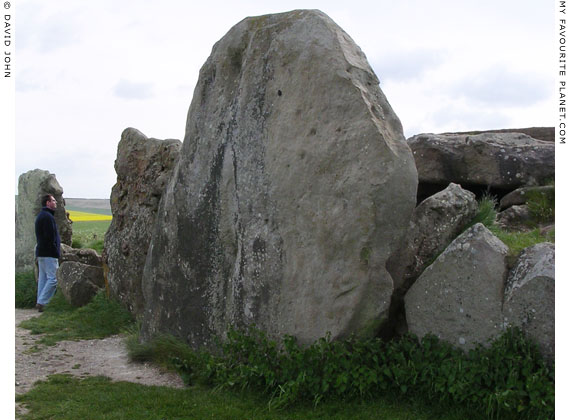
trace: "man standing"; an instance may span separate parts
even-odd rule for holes
[[[51,195],[46,195],[41,198],[42,209],[36,218],[35,223],[35,232],[37,241],[36,252],[39,272],[38,281],[37,303],[36,307],[39,312],[43,312],[44,306],[48,303],[55,293],[57,284],[56,273],[59,265],[58,260],[60,256],[60,238],[54,215],[57,204],[55,198]]]

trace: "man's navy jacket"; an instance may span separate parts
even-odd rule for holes
[[[36,257],[45,257],[60,258],[60,238],[54,216],[54,211],[44,206],[36,218],[35,223],[35,232],[37,241],[36,252]]]

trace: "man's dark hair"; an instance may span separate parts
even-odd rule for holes
[[[49,194],[45,194],[47,195],[42,196],[41,203],[42,207],[44,207],[46,206],[48,201],[50,201],[53,196],[54,195]]]

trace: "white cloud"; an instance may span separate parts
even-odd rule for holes
[[[532,105],[548,97],[551,92],[554,81],[543,75],[528,73],[523,73],[515,72],[505,68],[490,68],[468,76],[458,84],[450,87],[450,91],[460,92],[459,94],[469,100],[475,101],[483,105],[496,106],[521,106]]]
[[[438,49],[434,49],[421,48],[417,49],[409,49],[387,52],[376,58],[371,63],[381,83],[385,80],[396,81],[403,81],[421,78],[428,70],[435,70],[441,65],[445,58],[445,51]]]
[[[119,98],[140,100],[141,99],[148,99],[154,97],[153,90],[153,83],[136,82],[132,82],[127,80],[121,79],[115,86],[113,90],[114,94]]]

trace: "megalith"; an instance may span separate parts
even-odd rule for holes
[[[108,269],[107,278],[110,294],[119,300],[135,315],[141,314],[143,309],[143,297],[141,285],[143,270],[154,225],[159,202],[178,157],[182,142],[173,139],[161,140],[147,137],[135,128],[128,128],[123,131],[118,146],[115,166],[117,181],[112,189],[110,202],[113,218],[104,240],[105,258]]]
[[[332,338],[375,333],[386,318],[393,289],[392,279],[385,268],[386,260],[402,237],[415,205],[417,174],[413,157],[404,137],[401,124],[380,88],[378,80],[362,52],[352,39],[324,13],[316,10],[297,10],[286,13],[246,18],[235,26],[216,44],[201,71],[188,114],[185,137],[180,156],[161,201],[144,271],[143,282],[145,308],[142,326],[143,340],[163,331],[181,337],[194,347],[212,344],[215,336],[223,336],[229,326],[240,327],[253,324],[273,337],[289,334],[306,344],[330,332]]]
[[[18,195],[16,199],[15,253],[15,265],[16,271],[20,271],[34,269],[36,239],[35,234],[35,219],[41,208],[41,197],[46,194],[51,194],[57,201],[57,208],[55,212],[55,217],[62,244],[71,245],[72,229],[71,222],[68,218],[65,209],[65,202],[63,198],[63,190],[55,175],[46,170],[36,169],[20,175],[18,181]]]
[[[418,134],[408,139],[408,143],[413,152],[419,176],[420,197],[435,186],[445,187],[451,182],[461,184],[463,188],[475,190],[489,188],[506,193],[523,186],[534,186],[543,185],[553,180],[555,173],[555,163],[554,159],[555,147],[553,142],[534,139],[526,134],[506,132],[502,133],[485,132],[478,134]]]

